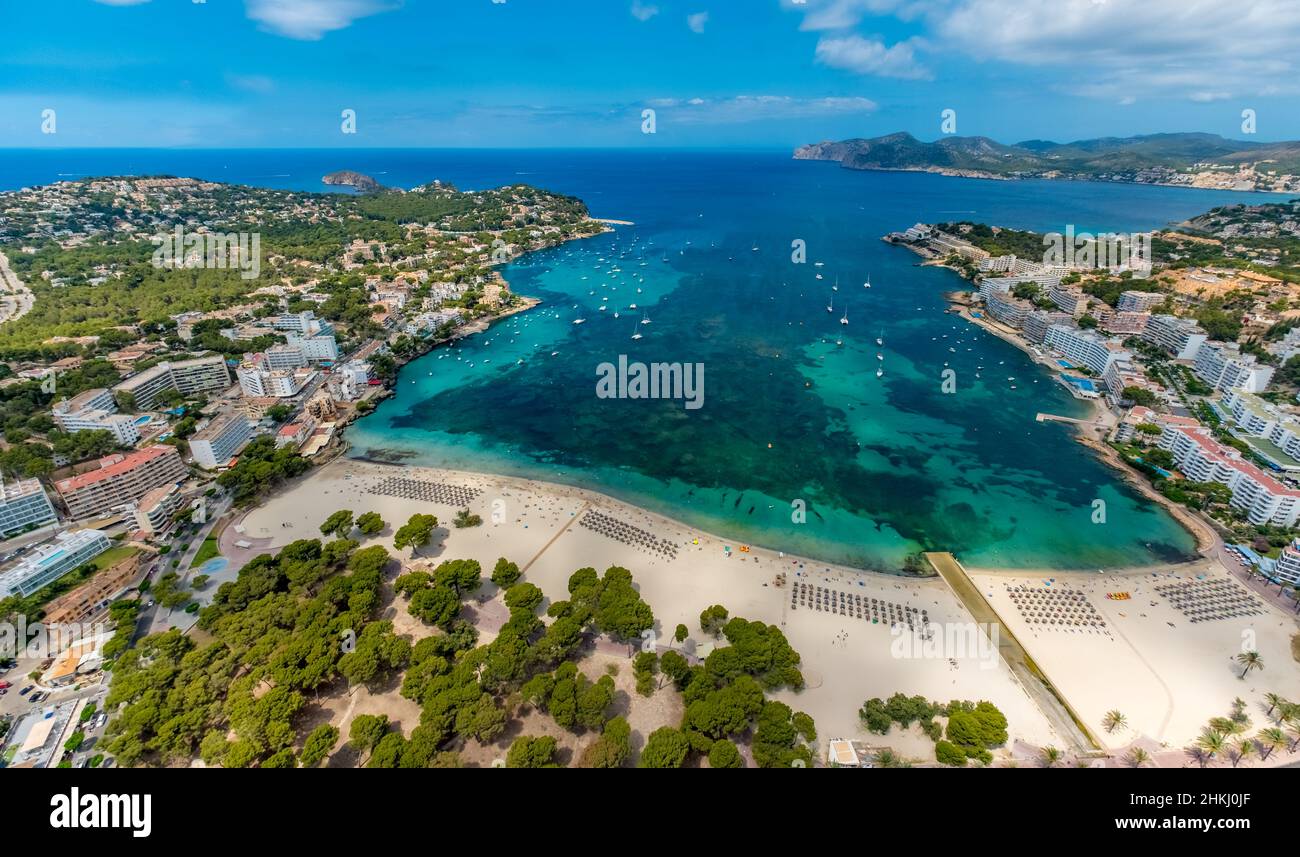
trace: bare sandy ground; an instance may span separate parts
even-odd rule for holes
[[[660,645],[666,644],[678,622],[686,625],[698,646],[712,643],[699,631],[699,613],[708,606],[721,603],[734,615],[778,625],[801,654],[808,687],[801,692],[781,692],[777,697],[814,717],[822,744],[829,737],[859,737],[919,759],[933,759],[932,744],[915,731],[883,737],[866,734],[856,713],[865,700],[901,692],[943,702],[955,699],[990,700],[1007,714],[1012,737],[1035,746],[1063,743],[1001,660],[984,652],[904,649],[887,625],[809,609],[790,609],[790,584],[796,581],[926,610],[935,626],[969,625],[971,618],[942,581],[909,579],[835,567],[756,548],[742,554],[738,545],[593,492],[518,479],[411,467],[396,467],[339,459],[254,509],[227,537],[247,539],[270,550],[296,539],[319,537],[319,524],[336,510],[378,511],[389,525],[376,541],[390,548],[393,531],[415,512],[435,514],[441,522],[433,543],[420,551],[417,562],[466,557],[480,561],[486,575],[501,555],[515,561],[550,600],[567,597],[567,579],[578,567],[628,567],[657,618]],[[481,489],[469,508],[484,518],[482,527],[462,529],[449,528],[455,507],[370,493],[370,489],[393,476]],[[679,544],[677,558],[669,560],[576,525],[581,513],[591,507]],[[410,551],[393,551],[406,560]]]

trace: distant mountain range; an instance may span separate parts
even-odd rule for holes
[[[986,137],[945,137],[926,143],[903,131],[876,138],[817,143],[797,148],[795,159],[834,161],[849,169],[925,171],[952,175],[988,178],[1069,178],[1276,192],[1300,192],[1300,142],[1244,142],[1206,133],[1171,133],[1120,138],[1110,137],[1062,143],[1034,139],[1008,146]]]

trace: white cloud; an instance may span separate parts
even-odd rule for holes
[[[320,40],[325,33],[346,28],[358,19],[394,9],[399,4],[385,0],[246,0],[247,15],[268,31],[291,38],[303,40]]]
[[[1292,0],[1254,0],[1250,4],[1222,3],[1217,0],[1153,0],[1095,3],[1090,0],[956,0],[951,7],[929,13],[937,38],[971,54],[1014,63],[1067,68],[1084,82],[1074,89],[1108,97],[1150,93],[1201,98],[1253,93],[1281,78],[1294,80],[1295,72],[1290,60],[1300,42],[1300,6]]]
[[[649,20],[659,14],[659,8],[654,5],[644,4],[638,0],[634,0],[631,9],[631,14],[639,21],[644,22]]]
[[[709,19],[709,13],[706,11],[688,15],[687,20],[688,27],[695,33],[703,33],[706,25]]]
[[[914,47],[920,42],[910,40],[887,47],[881,40],[869,40],[857,35],[841,36],[823,36],[816,46],[816,60],[825,65],[862,74],[908,79],[932,79],[932,73],[915,59]]]
[[[854,28],[866,17],[892,14],[905,20],[911,20],[926,8],[948,0],[807,0],[801,3],[794,0],[781,0],[784,8],[804,12],[804,19],[800,26],[801,30],[809,31],[848,30]]]
[[[767,120],[802,119],[871,113],[878,108],[876,102],[863,97],[837,97],[807,98],[773,95],[740,95],[721,99],[690,98],[685,100],[670,98],[652,99],[646,103],[659,110],[670,111],[673,121],[685,124],[728,124]]]
[[[941,52],[960,53],[976,60],[1060,70],[1058,75],[1044,78],[1043,86],[1114,100],[1152,95],[1199,99],[1300,92],[1300,78],[1294,59],[1300,40],[1300,4],[1292,0],[1252,0],[1248,3],[1213,0],[887,0],[781,0],[784,8],[802,13],[801,30],[825,33],[818,45],[818,58],[831,65],[874,73],[878,64],[898,63],[906,70],[905,56],[887,57],[879,38],[856,35],[857,28],[880,24],[870,19],[888,16],[917,25],[924,33],[924,49],[932,56]]]

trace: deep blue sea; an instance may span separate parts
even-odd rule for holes
[[[967,564],[1080,569],[1141,565],[1185,557],[1194,545],[1188,534],[1160,509],[1139,498],[1057,424],[1036,423],[1037,411],[1079,416],[1088,412],[1015,348],[946,314],[943,294],[964,285],[951,271],[919,267],[913,253],[881,243],[879,236],[919,221],[971,220],[1041,231],[1133,231],[1155,228],[1230,202],[1266,202],[1262,195],[1099,183],[970,180],[915,173],[853,172],[831,164],[793,161],[787,152],[468,150],[12,150],[0,152],[0,190],[89,175],[170,174],[288,189],[327,191],[319,177],[338,169],[353,169],[400,188],[440,179],[467,190],[521,182],[579,196],[596,216],[634,222],[606,235],[525,257],[503,271],[515,291],[543,299],[542,306],[404,368],[392,399],[348,431],[356,454],[549,479],[604,491],[732,538],[867,568],[896,569],[904,553],[918,548],[954,550]],[[607,399],[596,396],[596,367],[624,355],[631,361],[703,364],[705,404],[695,411],[674,400]],[[1105,501],[1105,523],[1093,523],[1094,500]],[[808,247],[804,264],[791,259],[797,239]],[[955,371],[956,391],[943,392],[943,372]]]

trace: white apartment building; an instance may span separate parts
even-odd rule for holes
[[[1034,309],[1033,305],[1027,301],[1012,297],[1010,293],[995,293],[990,295],[986,302],[987,311],[989,316],[1002,323],[1017,329],[1022,327],[1028,314]]]
[[[1099,328],[1109,333],[1119,335],[1131,335],[1140,334],[1145,328],[1150,318],[1150,314],[1145,312],[1125,311],[1115,312],[1108,309],[1102,311],[1098,311],[1095,315],[1099,323]]]
[[[287,347],[297,349],[307,362],[336,361],[339,357],[339,352],[335,336],[331,333],[320,333],[308,335],[289,333],[286,337]]]
[[[1113,361],[1121,359],[1131,361],[1132,355],[1117,344],[1093,333],[1065,324],[1056,324],[1049,327],[1044,344],[1073,364],[1086,367],[1099,377],[1103,377]]]
[[[298,313],[267,317],[265,321],[278,331],[296,333],[302,335],[312,335],[320,333],[333,333],[333,328],[327,320],[316,318],[313,310],[306,310]]]
[[[1084,314],[1088,304],[1089,298],[1077,286],[1058,284],[1048,289],[1048,299],[1062,311],[1068,313],[1077,318]]]
[[[230,376],[224,358],[218,355],[181,361],[160,363],[121,382],[113,387],[113,392],[130,392],[138,409],[143,410],[152,410],[158,396],[166,390],[176,390],[185,395],[224,389],[230,386]]]
[[[224,466],[245,446],[252,436],[252,426],[243,415],[235,412],[229,412],[218,416],[189,438],[189,447],[195,463],[206,469],[213,469]]]
[[[52,406],[51,417],[58,427],[69,433],[91,430],[110,431],[119,445],[132,446],[142,438],[132,417],[116,413],[118,409],[111,392],[103,387],[85,391],[70,399],[65,399]]]
[[[1147,312],[1163,303],[1167,296],[1159,292],[1125,291],[1120,296],[1116,309],[1121,312]]]
[[[1273,367],[1258,363],[1253,355],[1243,354],[1237,345],[1207,342],[1198,349],[1193,369],[1198,378],[1218,391],[1238,387],[1250,393],[1263,392],[1275,372]]]
[[[1141,339],[1162,349],[1176,359],[1185,360],[1194,359],[1201,347],[1207,341],[1207,335],[1194,320],[1181,318],[1170,315],[1152,315],[1148,320],[1146,326],[1141,335]]]
[[[275,345],[263,352],[268,368],[272,370],[290,370],[305,367],[308,362],[301,349],[290,345]]]
[[[151,490],[138,501],[135,511],[135,519],[139,529],[152,535],[163,532],[170,526],[173,516],[184,504],[184,498],[177,485],[168,485]]]
[[[1140,367],[1128,359],[1117,359],[1112,361],[1103,376],[1107,391],[1107,399],[1113,404],[1118,405],[1123,398],[1122,393],[1125,388],[1134,387],[1145,389],[1157,394],[1164,392],[1161,387],[1148,379]]]
[[[1070,324],[1073,318],[1070,314],[1058,311],[1036,310],[1027,314],[1023,323],[1023,334],[1025,339],[1032,343],[1041,345],[1045,341],[1048,329],[1055,324]]]
[[[1293,586],[1300,585],[1300,540],[1295,540],[1283,550],[1275,565],[1272,579],[1276,582]]]
[[[1165,425],[1158,446],[1171,452],[1179,469],[1187,478],[1200,482],[1215,482],[1229,486],[1232,492],[1231,505],[1245,512],[1249,521],[1256,526],[1267,524],[1290,528],[1300,516],[1300,491],[1286,487],[1275,478],[1244,459],[1237,450],[1223,445],[1214,440],[1211,430],[1203,427],[1192,428]]]
[[[304,368],[289,370],[272,370],[264,354],[253,354],[237,369],[236,373],[243,395],[252,398],[287,398],[298,394],[316,376],[314,370]]]
[[[1230,415],[1240,433],[1265,439],[1292,459],[1300,461],[1300,422],[1271,404],[1244,390],[1238,388],[1225,391],[1220,407]],[[1265,450],[1256,451],[1286,471],[1296,469],[1292,463],[1276,460],[1276,455],[1271,455]]]
[[[38,479],[28,479],[11,482],[0,481],[0,538],[7,538],[15,534],[57,522],[56,512]]]
[[[7,571],[0,573],[0,598],[14,595],[29,596],[111,548],[111,542],[105,534],[99,530],[87,529],[62,533],[50,541],[37,546],[25,556],[23,560]]]

